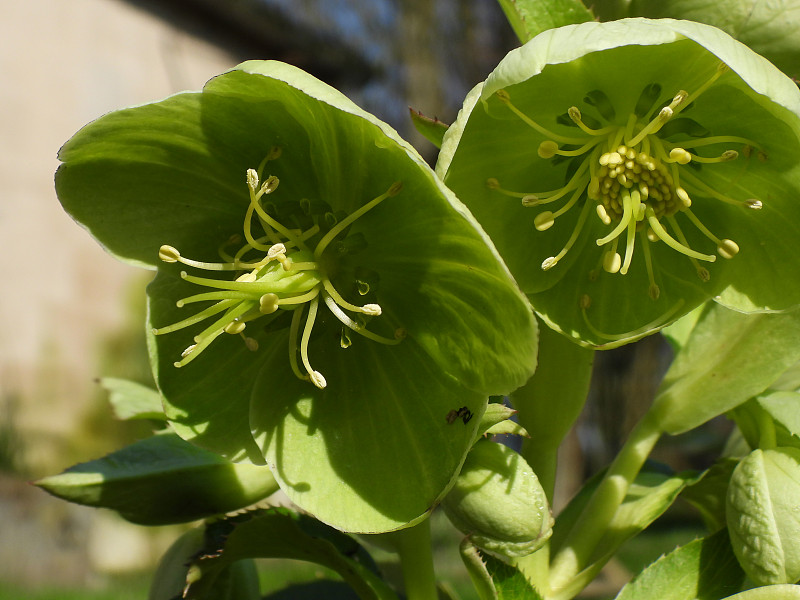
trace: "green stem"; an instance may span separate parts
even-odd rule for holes
[[[527,430],[531,437],[524,441],[521,453],[536,474],[551,503],[553,499],[558,449],[563,439],[578,417],[585,403],[590,383],[594,351],[577,345],[564,335],[555,332],[546,326],[540,324],[539,349],[539,364],[533,377],[521,388],[510,395],[513,406],[517,411],[520,424]]]
[[[609,468],[578,519],[574,524],[551,564],[551,588],[556,592],[568,586],[573,578],[587,566],[597,546],[626,495],[629,487],[637,475],[661,435],[662,431],[657,418],[653,412],[648,412],[631,433],[625,444]]]
[[[438,596],[431,544],[430,519],[426,517],[423,521],[411,527],[395,532],[397,548],[401,564],[407,600],[437,600]]]

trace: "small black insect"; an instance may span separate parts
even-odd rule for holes
[[[463,407],[449,411],[446,417],[447,424],[453,424],[460,417],[465,425],[471,420],[474,415],[468,408],[467,406],[463,406]]]

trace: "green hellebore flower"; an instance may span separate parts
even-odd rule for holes
[[[448,489],[472,443],[489,395],[509,392],[525,382],[535,366],[536,338],[534,314],[480,226],[417,154],[392,129],[313,77],[283,63],[252,61],[209,81],[201,93],[181,93],[159,102],[114,112],[86,126],[62,148],[55,186],[66,210],[118,258],[160,271],[148,289],[151,360],[168,419],[181,437],[233,459],[269,465],[283,490],[301,507],[342,530],[370,532],[394,530],[425,515]],[[478,418],[453,421],[447,415],[461,408]]]
[[[794,247],[800,231],[800,91],[792,81],[755,53],[715,28],[697,23],[669,20],[627,19],[615,22],[587,23],[547,31],[507,56],[483,84],[473,89],[444,141],[437,171],[481,222],[540,316],[551,326],[587,346],[612,347],[651,333],[711,298],[742,311],[784,310],[800,303],[800,256]]]

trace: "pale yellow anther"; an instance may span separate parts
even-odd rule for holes
[[[247,170],[247,182],[248,186],[254,194],[258,190],[259,184],[259,177],[257,171],[251,168]]]
[[[660,289],[658,285],[654,283],[651,283],[648,289],[648,293],[649,297],[653,300],[657,300],[659,298],[660,294]]]
[[[534,223],[535,227],[538,231],[544,231],[550,228],[554,223],[554,214],[550,211],[543,211],[537,215],[534,219]]]
[[[558,260],[554,257],[548,257],[543,261],[541,266],[542,270],[548,270],[556,266],[558,262]]]
[[[381,307],[377,304],[366,304],[361,307],[363,313],[370,316],[377,316],[381,315],[382,311]]]
[[[267,253],[267,257],[269,260],[273,260],[286,253],[287,249],[283,243],[277,243],[270,247]]]
[[[309,380],[319,389],[323,389],[328,385],[324,377],[320,372],[316,371],[311,371],[308,376]]]
[[[260,188],[258,193],[259,197],[265,194],[269,194],[275,191],[279,184],[279,179],[274,176],[269,176],[263,183]]]
[[[160,260],[167,263],[174,263],[178,261],[181,256],[178,250],[172,246],[166,245],[162,245],[159,250],[158,255]]]
[[[557,143],[551,140],[545,140],[539,145],[538,150],[538,154],[541,158],[546,159],[552,158],[557,152],[559,148]]]
[[[571,106],[568,110],[568,115],[573,122],[577,123],[581,121],[582,116],[580,110],[575,106]]]
[[[224,332],[231,334],[238,334],[243,332],[247,324],[241,321],[235,320],[230,323],[224,327]]]
[[[604,253],[603,258],[603,268],[606,272],[611,273],[618,273],[622,265],[622,258],[618,252],[608,252]]]
[[[184,349],[181,353],[181,357],[184,358],[187,356],[196,348],[197,344],[193,344]]]
[[[279,305],[278,302],[279,298],[276,294],[272,293],[268,293],[261,296],[259,300],[259,311],[263,314],[271,314],[278,310]]]
[[[533,194],[525,194],[521,199],[521,204],[525,207],[531,207],[540,203],[540,199],[537,195]]]
[[[762,202],[760,200],[756,199],[749,199],[744,201],[745,206],[748,208],[755,210],[760,210],[763,206]]]
[[[680,200],[684,207],[688,208],[693,204],[690,197],[684,188],[679,187],[675,189],[676,195]]]
[[[738,152],[734,150],[726,150],[720,157],[721,161],[725,162],[734,160],[738,158]]]
[[[729,259],[733,258],[739,251],[739,246],[733,240],[729,239],[722,239],[720,244],[718,245],[717,250],[718,254],[724,258]]]
[[[687,164],[692,160],[692,155],[686,150],[684,148],[676,147],[671,150],[669,154],[670,159],[675,162],[679,164]]]
[[[605,208],[601,203],[596,206],[596,211],[598,216],[602,222],[606,225],[611,225],[611,218],[609,217]]]

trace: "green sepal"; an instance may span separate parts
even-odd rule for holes
[[[694,428],[714,417],[728,411],[768,388],[777,378],[800,359],[800,311],[777,314],[742,314],[711,303],[706,308],[664,378],[650,412],[655,416],[664,432],[678,434]]]
[[[800,393],[793,391],[776,391],[763,394],[751,399],[730,411],[729,416],[734,419],[748,445],[752,448],[765,448],[775,446],[791,446],[800,447],[800,421],[797,409],[800,398]]]
[[[546,30],[566,25],[590,21],[594,19],[592,12],[579,0],[498,0],[509,23],[520,41],[524,43]]]
[[[722,530],[707,537],[698,539],[678,548],[654,562],[621,589],[615,600],[652,600],[656,593],[659,600],[719,600],[739,590],[744,580],[744,573],[737,563],[726,531]]]
[[[186,442],[173,433],[161,433],[135,443],[102,458],[73,466],[61,473],[38,480],[35,484],[55,496],[74,503],[115,510],[128,521],[143,525],[159,525],[188,522],[244,508],[274,493],[279,487],[267,467],[232,463],[218,455]]]
[[[764,2],[757,0],[719,0],[711,3],[701,0],[634,0],[629,5],[628,16],[643,16],[653,18],[674,18],[704,23],[718,27],[764,56],[790,76],[800,77],[800,6],[795,2]],[[606,4],[609,2],[600,2],[596,4]]]
[[[397,595],[377,576],[374,563],[367,553],[353,538],[323,524],[312,517],[281,508],[272,508],[253,511],[207,524],[204,546],[192,562],[185,594],[186,600],[206,599],[206,592],[214,583],[219,574],[236,561],[253,558],[284,558],[307,561],[327,567],[338,573],[354,590],[362,600],[397,600]]]
[[[150,387],[131,381],[117,378],[105,377],[100,380],[100,384],[109,394],[109,401],[116,417],[122,420],[135,419],[166,420],[162,404],[162,397],[158,392]]]
[[[449,126],[437,118],[426,117],[422,112],[409,107],[409,112],[411,120],[416,130],[437,148],[441,148],[443,138]]]

